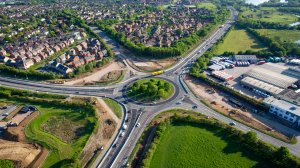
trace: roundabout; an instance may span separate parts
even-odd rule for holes
[[[140,105],[153,106],[164,104],[169,102],[173,100],[178,96],[179,92],[179,87],[172,81],[168,79],[161,77],[145,77],[147,78],[143,78],[135,80],[125,85],[122,92],[125,99],[132,103]]]

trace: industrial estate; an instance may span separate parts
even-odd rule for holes
[[[176,168],[187,167],[261,167],[296,168],[300,166],[300,2],[296,0],[275,1],[243,0],[93,0],[82,1],[65,0],[0,0],[0,168],[74,167],[95,168],[144,167],[159,168],[172,167]]]

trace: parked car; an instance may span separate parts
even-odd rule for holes
[[[191,108],[195,109],[199,108],[195,105]]]

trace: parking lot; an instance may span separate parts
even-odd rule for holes
[[[225,72],[225,73],[233,76],[233,80],[231,80],[227,81],[228,85],[228,87],[230,87],[238,91],[240,91],[240,93],[245,94],[254,98],[258,98],[256,99],[263,98],[263,97],[258,95],[246,88],[242,87],[241,83],[240,85],[240,80],[242,79],[240,76],[245,73],[257,67],[263,67],[270,70],[274,72],[283,73],[283,72],[278,71],[279,69],[274,67],[281,66],[283,66],[287,68],[291,67],[293,67],[284,63],[280,62],[281,63],[276,63],[271,65],[269,64],[258,65],[256,64],[250,64],[250,66],[237,67],[221,70],[221,71]]]
[[[12,112],[15,110],[16,110],[17,106],[13,105],[7,105],[9,106],[4,106],[0,107],[0,122],[2,120]]]

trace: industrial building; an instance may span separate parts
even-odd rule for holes
[[[279,117],[292,124],[295,124],[295,126],[300,127],[300,106],[297,105],[284,100],[280,100],[275,98],[271,96],[272,97],[269,97],[264,100],[264,104],[268,106],[269,108],[269,112]]]
[[[241,84],[250,88],[262,91],[268,95],[273,95],[273,96],[278,94],[281,93],[284,89],[277,87],[271,84],[269,84],[265,82],[263,82],[254,78],[248,77],[246,77],[241,80]]]
[[[224,81],[228,81],[233,79],[233,76],[226,73],[222,71],[213,71],[212,74],[214,76],[217,78],[218,78]]]
[[[277,64],[271,63],[265,63],[267,64],[257,66],[249,71],[243,74],[242,77],[241,81],[241,85],[245,86],[249,88],[256,93],[262,96],[262,97],[275,96],[275,97],[281,93],[285,90],[289,88],[299,88],[300,84],[300,70],[296,68],[291,68]]]
[[[234,55],[232,58],[232,60],[238,62],[236,61],[243,62],[248,62],[252,64],[257,63],[258,61],[258,57],[257,59],[256,55]]]
[[[285,89],[291,86],[299,80],[296,78],[281,74],[265,68],[259,67],[257,67],[253,69],[244,74],[244,76],[247,76],[261,81],[266,83],[271,84],[275,86],[280,88]]]

